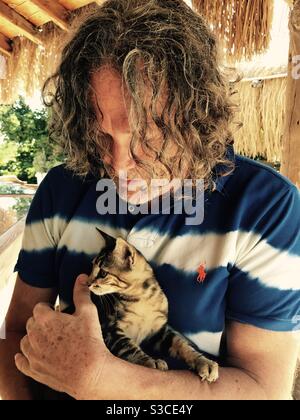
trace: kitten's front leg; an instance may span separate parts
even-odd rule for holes
[[[128,337],[123,333],[113,333],[115,334],[110,333],[106,344],[110,351],[116,356],[123,359],[135,364],[164,371],[168,370],[168,364],[163,360],[158,359],[156,360],[151,357],[144,352],[133,340]]]
[[[208,359],[199,352],[195,350],[188,340],[179,333],[171,328],[168,324],[159,333],[158,341],[155,345],[155,349],[161,351],[167,351],[172,357],[183,360],[191,369],[199,375],[202,380],[211,383],[215,382],[219,378],[218,369],[218,364]]]

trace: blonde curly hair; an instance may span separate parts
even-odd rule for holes
[[[103,66],[108,64],[120,74],[130,95],[135,123],[131,122],[132,134],[130,148],[131,154],[137,165],[151,171],[151,167],[136,155],[136,145],[155,154],[155,159],[165,166],[171,178],[179,178],[183,167],[188,167],[187,179],[204,179],[206,188],[214,188],[213,170],[218,164],[227,169],[226,174],[234,170],[233,162],[226,157],[227,146],[233,143],[230,127],[235,111],[235,106],[231,100],[229,83],[221,70],[216,39],[202,17],[191,9],[183,0],[108,0],[78,24],[74,34],[63,50],[61,60],[56,73],[47,80],[43,89],[44,104],[51,108],[50,137],[59,142],[65,152],[67,167],[82,176],[92,173],[99,176],[104,156],[110,153],[112,138],[101,129],[92,100],[93,90],[90,77]],[[154,149],[147,135],[147,118],[148,112],[162,135],[163,141],[160,150]],[[170,158],[166,152],[171,141],[178,147],[177,159]],[[145,110],[143,98],[149,85],[152,89],[150,108]],[[161,115],[157,115],[156,106],[167,90],[167,98]]]

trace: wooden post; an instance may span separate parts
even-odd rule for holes
[[[290,28],[290,46],[288,68],[287,97],[286,108],[286,118],[283,136],[282,157],[282,165],[281,170],[282,174],[286,176],[295,184],[300,188],[300,65],[300,0],[294,0],[291,10],[289,26]]]

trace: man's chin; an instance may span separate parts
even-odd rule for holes
[[[147,191],[139,191],[135,192],[127,191],[119,191],[119,195],[123,200],[128,202],[129,204],[136,205],[141,205],[151,201],[156,196],[152,196],[150,195],[152,194]]]
[[[166,193],[170,191],[170,186],[168,185],[161,187],[157,187],[147,184],[142,185],[144,186],[136,186],[135,188],[130,186],[126,188],[124,185],[117,186],[119,196],[125,201],[133,205],[141,205],[147,203],[149,203],[156,198],[161,196]]]

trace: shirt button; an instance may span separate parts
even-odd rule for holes
[[[133,206],[129,206],[128,209],[132,214],[135,210],[135,207]]]

